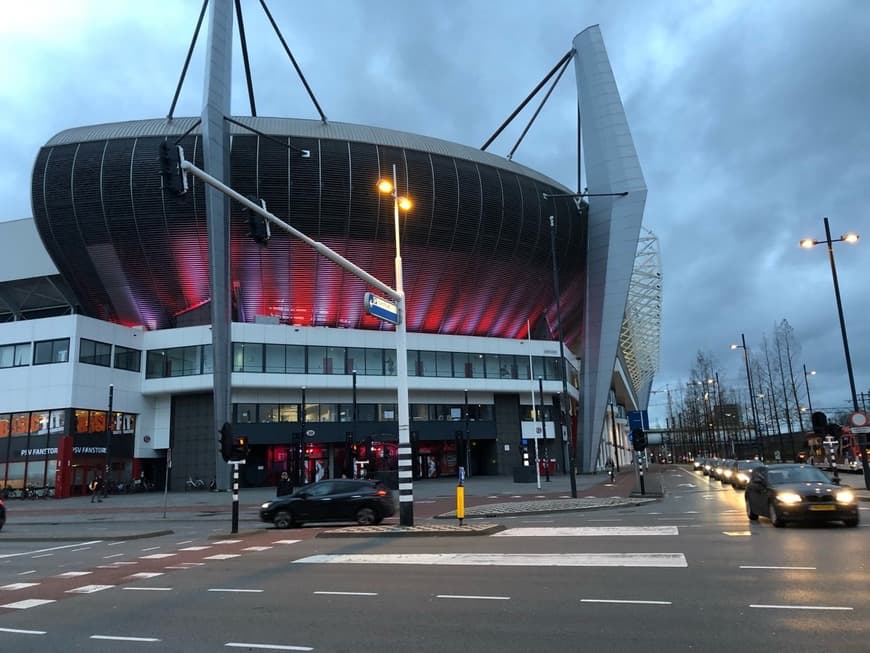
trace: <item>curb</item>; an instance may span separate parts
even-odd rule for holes
[[[505,530],[506,527],[500,524],[444,525],[435,525],[407,526],[361,526],[325,531],[317,534],[315,538],[347,538],[370,537],[426,537],[449,536],[477,536],[488,535]]]
[[[465,519],[492,518],[567,512],[577,512],[603,510],[630,507],[635,507],[656,501],[658,499],[645,497],[637,500],[625,500],[616,504],[566,507],[542,506],[538,508],[526,508],[518,510],[497,510],[491,507],[483,506],[478,506],[473,509],[479,511],[471,515],[467,509]],[[434,519],[457,519],[455,510],[447,513],[436,515]]]

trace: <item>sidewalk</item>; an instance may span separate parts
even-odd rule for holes
[[[7,500],[7,522],[0,534],[0,541],[72,541],[93,538],[118,540],[159,536],[172,532],[173,524],[207,521],[229,525],[232,508],[231,492],[188,491],[167,493],[153,492],[109,496],[100,503],[91,503],[90,497],[75,497],[66,499],[22,500]],[[483,517],[608,508],[653,500],[630,498],[635,482],[633,470],[623,468],[611,486],[605,473],[576,476],[577,499],[571,499],[570,478],[566,475],[554,475],[549,482],[542,476],[539,490],[536,483],[514,483],[512,477],[500,476],[471,477],[464,481],[466,520]],[[459,526],[455,516],[457,479],[453,478],[417,480],[414,484],[414,527],[399,527],[397,514],[382,526],[353,528],[357,535],[385,534],[389,528],[393,533],[446,535],[452,531],[463,534],[485,534],[492,525],[479,524]],[[261,530],[271,527],[259,520],[258,511],[260,504],[275,497],[275,488],[241,488],[239,495],[239,530]]]

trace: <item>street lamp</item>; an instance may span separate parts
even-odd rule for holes
[[[399,208],[406,212],[412,208],[412,202],[407,198],[398,196],[396,165],[392,164],[392,181],[382,178],[377,185],[379,191],[393,198],[395,242],[395,275],[398,319],[396,326],[396,334],[398,422],[398,470],[400,502],[400,526],[413,526],[413,496],[412,459],[409,424],[408,383],[406,322],[407,316],[403,284],[399,214]]]
[[[755,398],[752,381],[748,350],[745,339],[745,335],[741,333],[741,345],[731,344],[731,350],[742,349],[746,368],[747,380],[755,433],[759,454],[759,458],[763,463],[764,457],[763,444],[759,430],[759,426]]]
[[[833,247],[833,242],[846,242],[851,244],[858,243],[859,235],[853,232],[849,232],[836,239],[832,239],[828,217],[823,218],[826,238],[822,241],[807,238],[800,241],[800,246],[808,249],[825,242],[828,250],[834,289],[837,306],[846,363],[854,413],[859,412],[859,408],[849,347],[835,263]],[[866,445],[860,447],[865,485],[866,489],[870,489],[870,468],[867,457]]]
[[[803,364],[803,371],[805,379],[805,385],[807,394],[808,408],[811,415],[813,411],[810,392],[810,388],[808,382],[808,375],[815,375],[817,371],[813,370],[808,372],[805,364]]]

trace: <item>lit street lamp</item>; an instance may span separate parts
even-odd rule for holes
[[[803,373],[804,373],[807,396],[808,408],[811,415],[813,411],[810,392],[810,388],[808,382],[808,375],[815,375],[817,371],[813,370],[808,372],[805,364],[803,364]]]
[[[398,196],[396,165],[392,164],[392,183],[387,179],[380,180],[377,185],[380,192],[392,196],[394,213],[395,249],[395,276],[398,320],[396,327],[397,343],[396,347],[397,365],[398,433],[398,470],[400,502],[400,526],[413,526],[413,493],[412,462],[409,423],[407,352],[406,322],[407,316],[403,284],[399,214],[399,208],[407,212],[413,206],[409,198]]]
[[[763,444],[760,433],[755,398],[752,381],[748,350],[745,339],[745,335],[741,333],[741,345],[731,344],[731,350],[742,349],[743,353],[747,377],[747,382],[753,418],[753,425],[757,442],[759,459],[763,462],[764,456]]]
[[[836,239],[832,239],[828,217],[823,218],[826,236],[825,240],[804,239],[800,241],[800,246],[809,249],[823,242],[827,245],[842,337],[854,413],[859,412],[859,408],[849,347],[835,263],[833,247],[833,242],[845,242],[853,244],[859,241],[859,234],[852,232],[847,233]],[[870,490],[870,468],[867,461],[866,444],[860,447],[865,487]]]

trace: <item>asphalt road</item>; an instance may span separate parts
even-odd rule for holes
[[[742,494],[683,469],[667,468],[662,476],[667,494],[662,501],[639,507],[499,518],[509,528],[494,536],[478,537],[317,539],[323,529],[269,530],[223,539],[209,538],[207,530],[138,540],[5,544],[0,552],[0,651],[62,650],[115,651],[402,651],[870,651],[870,577],[865,560],[870,514],[862,510],[863,523],[856,529],[835,526],[774,528],[764,519],[751,524],[743,514]]]

